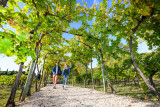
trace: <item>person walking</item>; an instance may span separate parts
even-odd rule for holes
[[[65,87],[66,88],[68,76],[70,74],[70,70],[72,67],[73,66],[69,67],[65,62],[65,65],[62,73],[63,75],[63,89]]]
[[[56,89],[57,79],[58,79],[58,75],[61,75],[62,73],[62,72],[59,66],[59,61],[58,63],[57,61],[56,66],[54,66],[52,71],[53,73],[53,89]]]

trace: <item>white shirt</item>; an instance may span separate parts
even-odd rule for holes
[[[58,74],[58,66],[56,66],[56,74]]]

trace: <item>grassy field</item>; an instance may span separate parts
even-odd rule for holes
[[[12,87],[6,87],[8,86],[4,87],[0,87],[0,107],[5,107],[6,104],[8,99],[11,92]],[[16,90],[15,103],[18,104],[19,102],[19,97],[22,89],[20,88],[18,88],[17,92]],[[31,93],[35,92],[35,88],[33,87],[32,86]],[[27,98],[26,97],[26,99],[27,99]]]
[[[131,86],[131,83],[127,83],[125,86],[123,82],[118,83],[120,84],[113,84],[113,86],[116,92],[116,95],[128,96],[129,97],[143,100],[152,101],[158,101],[156,96],[149,91],[148,90],[145,94],[143,91],[141,87],[133,85],[135,84],[133,82]],[[103,91],[104,92],[103,84],[101,82],[101,85],[95,85],[95,89],[99,91]],[[154,80],[155,85],[156,83],[156,88],[160,94],[160,80]],[[84,83],[79,83],[77,84],[73,85],[79,87],[84,87]],[[107,86],[107,93],[111,93],[111,90],[109,86]],[[87,84],[87,88],[91,88],[92,90],[92,87],[91,82],[88,86]]]

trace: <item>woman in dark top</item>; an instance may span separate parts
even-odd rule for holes
[[[65,62],[65,65],[62,73],[63,75],[63,89],[65,84],[65,88],[66,88],[68,76],[70,73],[70,71],[71,67],[69,67]]]

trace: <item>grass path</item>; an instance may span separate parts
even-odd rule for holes
[[[42,88],[40,92],[35,93],[27,100],[16,106],[21,107],[61,107],[160,107],[160,103],[151,102],[147,101],[144,101],[136,99],[130,98],[123,96],[116,95],[110,94],[105,94],[105,93],[94,90],[93,90],[86,88],[82,88],[69,86],[65,89],[63,89],[61,84],[57,84],[57,89],[53,89],[53,86],[51,85],[47,85],[46,87]]]

